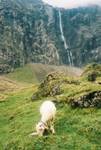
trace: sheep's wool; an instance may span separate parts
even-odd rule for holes
[[[42,117],[41,119],[43,122],[47,122],[50,118],[50,121],[53,117],[54,115],[55,117],[56,112],[56,108],[54,103],[50,101],[46,101],[41,105],[40,109],[40,113]]]

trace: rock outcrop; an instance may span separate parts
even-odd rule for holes
[[[59,77],[60,79],[62,74],[58,72],[59,73],[55,72],[54,73],[50,73],[50,74],[46,76],[45,80],[39,85],[37,92],[33,94],[32,99],[33,100],[35,100],[42,97],[49,97],[49,96],[53,97],[57,95],[59,95],[63,92],[62,91],[60,87],[61,85],[61,81],[59,81]]]
[[[71,106],[75,108],[78,107],[83,108],[94,107],[101,108],[101,91],[94,91],[92,92],[91,92],[82,96],[77,99],[72,99],[70,102]]]
[[[54,99],[54,103],[55,102],[59,104],[68,104],[74,108],[78,107],[81,108],[85,108],[94,107],[101,108],[101,65],[98,65],[93,63],[93,64],[87,66],[84,70],[84,71],[80,77],[71,77],[59,72],[55,72],[48,74],[44,80],[39,86],[36,92],[33,94],[32,99],[33,100],[37,100],[41,98],[45,98],[50,97]],[[96,72],[96,76],[93,74],[91,73]],[[89,75],[90,73],[90,77]]]

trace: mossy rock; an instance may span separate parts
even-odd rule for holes
[[[73,86],[72,85],[76,86],[80,85],[80,82],[82,81],[72,78],[74,77],[69,77],[64,74],[61,72],[53,72],[49,74],[48,74],[45,79],[39,86],[37,92],[34,93],[32,97],[32,100],[34,100],[44,97],[50,97],[50,96],[52,97],[60,95],[64,93],[64,88],[61,88],[65,85],[69,85]]]
[[[33,94],[32,99],[33,100],[35,100],[42,97],[45,97],[58,95],[62,93],[61,86],[60,88],[61,84],[61,80],[60,82],[61,77],[61,73],[59,73],[53,72],[55,73],[51,73],[47,75],[45,79],[39,86],[37,92]]]
[[[72,107],[76,108],[77,107],[83,108],[94,107],[101,108],[101,91],[92,91],[94,92],[90,92],[88,93],[83,95],[77,99],[71,99],[70,103]]]
[[[99,64],[93,63],[88,65],[87,65],[84,70],[84,71],[81,76],[82,79],[86,79],[88,81],[93,81],[91,82],[96,81],[97,76],[98,77],[101,77],[101,65]]]

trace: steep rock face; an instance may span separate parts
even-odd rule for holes
[[[80,8],[76,9],[68,10],[61,9],[61,18],[64,36],[66,41],[68,45],[68,49],[65,49],[63,41],[61,37],[61,32],[59,24],[60,20],[59,15],[59,9],[46,5],[40,0],[1,0],[0,3],[0,66],[6,65],[11,66],[11,68],[22,66],[26,63],[31,62],[39,62],[49,64],[56,64],[54,65],[63,64],[69,64],[68,55],[69,52],[72,52],[72,59],[75,66],[81,66],[93,61],[101,63],[101,34],[101,8],[94,6],[86,8]]]
[[[54,10],[53,8],[48,6],[44,6],[41,2],[31,0],[27,2],[26,0],[21,1],[19,0],[13,1],[9,0],[2,0],[0,3],[0,34],[0,64],[8,64],[8,65],[13,67],[14,68],[19,66],[23,66],[24,64],[32,61],[33,62],[38,62],[50,64],[59,64],[59,56],[57,47],[56,47],[54,38],[55,34],[51,34],[55,31],[53,24],[55,23]],[[28,3],[29,5],[26,4]]]
[[[101,63],[101,26],[101,8],[97,6],[92,6],[90,7],[74,9],[67,11],[67,10],[63,12],[64,29],[66,38],[68,43],[70,44],[70,47],[72,51],[74,59],[74,64],[78,66],[80,66],[84,65],[88,63],[95,62]]]

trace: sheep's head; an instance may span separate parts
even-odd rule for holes
[[[41,122],[39,122],[36,126],[36,130],[38,134],[38,135],[42,136],[44,133],[44,132],[47,128],[45,124]]]

